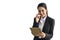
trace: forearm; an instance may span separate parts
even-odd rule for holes
[[[51,39],[53,35],[54,34],[50,34],[44,33],[46,34],[45,39]]]
[[[39,23],[36,22],[36,18],[34,18],[33,28],[34,27],[38,27]]]

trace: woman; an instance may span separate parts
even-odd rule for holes
[[[40,3],[39,5],[38,3],[37,10],[38,8],[38,13],[34,19],[33,27],[37,27],[41,28],[42,32],[43,33],[40,33],[33,37],[35,38],[32,40],[50,40],[51,39],[53,35],[54,23],[55,23],[54,19],[53,19],[48,16],[48,12],[47,7],[45,3]]]

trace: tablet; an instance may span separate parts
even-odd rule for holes
[[[41,29],[37,27],[32,27],[34,28],[30,28],[32,34],[35,36],[40,33],[42,33]]]

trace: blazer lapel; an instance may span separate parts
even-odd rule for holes
[[[47,24],[49,24],[48,21],[48,15],[47,17],[44,24],[43,29],[43,30],[41,31],[46,32],[49,25]]]

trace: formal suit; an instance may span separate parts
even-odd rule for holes
[[[53,35],[53,31],[55,22],[54,19],[53,19],[48,16],[47,17],[44,24],[42,32],[43,31],[45,34],[46,32],[46,37],[44,38],[39,38],[38,36],[34,36],[34,39],[32,40],[50,40],[51,39]],[[34,20],[33,27],[39,27],[39,21],[37,24],[36,19],[35,17]]]

